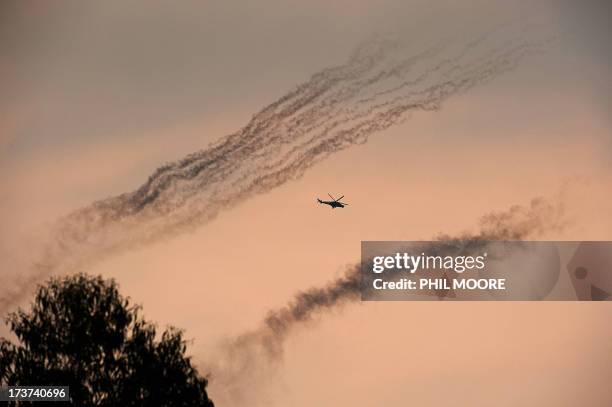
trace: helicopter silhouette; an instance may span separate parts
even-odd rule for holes
[[[332,195],[328,193],[328,194],[332,199],[332,201],[325,201],[318,198],[317,199],[318,203],[323,204],[329,205],[332,209],[339,208],[343,208],[349,204],[347,204],[339,201],[344,197],[344,195],[337,199],[335,199]]]

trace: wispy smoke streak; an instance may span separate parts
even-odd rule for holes
[[[357,263],[347,267],[343,276],[322,287],[315,287],[300,292],[286,305],[278,309],[270,311],[258,329],[244,334],[225,343],[215,361],[208,362],[207,367],[212,368],[211,387],[217,400],[223,400],[228,405],[243,405],[248,400],[252,402],[253,392],[265,387],[265,380],[273,377],[273,373],[282,359],[284,345],[288,335],[304,324],[338,307],[361,298],[361,281],[360,270],[361,264]],[[437,255],[458,254],[457,250],[471,251],[494,240],[522,240],[539,237],[546,233],[562,229],[564,225],[563,208],[561,203],[552,203],[541,198],[536,198],[527,206],[516,205],[503,212],[495,212],[482,216],[478,233],[465,233],[457,236],[439,235],[435,240],[447,242],[447,253],[436,252]]]
[[[321,71],[253,116],[245,127],[203,150],[158,168],[141,187],[134,191],[96,202],[61,219],[54,228],[42,254],[31,269],[24,272],[22,281],[16,281],[0,293],[0,310],[5,310],[19,300],[24,292],[42,277],[54,272],[69,272],[83,268],[114,253],[194,229],[218,215],[220,211],[231,207],[256,194],[264,193],[290,180],[296,179],[315,164],[336,152],[367,141],[368,137],[402,121],[412,112],[438,110],[444,101],[515,67],[525,57],[541,50],[541,43],[530,42],[502,30],[464,44],[439,44],[425,51],[406,57],[409,49],[398,41],[376,40],[359,47],[345,64]]]

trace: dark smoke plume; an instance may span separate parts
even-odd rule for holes
[[[59,220],[52,229],[47,243],[31,268],[20,273],[22,277],[0,293],[0,311],[4,311],[20,300],[28,289],[46,275],[57,272],[66,273],[82,269],[114,253],[194,229],[218,215],[220,211],[302,176],[304,172],[333,153],[367,141],[369,136],[400,122],[413,112],[438,110],[444,101],[515,67],[527,56],[541,50],[545,42],[528,41],[521,36],[503,28],[465,43],[440,43],[426,50],[410,55],[407,46],[398,41],[379,39],[359,47],[345,64],[323,70],[254,115],[246,126],[205,149],[157,169],[141,187],[134,191],[96,202]]]
[[[314,287],[298,293],[283,307],[270,311],[259,328],[227,342],[221,350],[221,357],[218,362],[209,362],[208,366],[212,367],[211,387],[216,394],[216,400],[226,400],[229,405],[242,405],[253,396],[252,392],[265,386],[265,380],[271,378],[282,359],[284,344],[289,334],[315,318],[347,303],[357,301],[361,298],[361,278],[360,271],[361,263],[347,266],[343,276],[322,287]],[[461,234],[456,236],[438,235],[436,240],[448,242],[448,253],[435,253],[441,255],[450,254],[458,248],[455,244],[474,249],[491,241],[500,240],[523,240],[536,238],[548,232],[561,230],[565,225],[562,203],[552,203],[541,198],[535,198],[526,206],[515,205],[503,212],[494,212],[486,215],[481,218],[478,232]]]

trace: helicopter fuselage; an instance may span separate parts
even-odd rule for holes
[[[332,209],[337,208],[344,208],[345,205],[339,202],[335,201],[325,201],[318,199],[318,201],[320,204],[324,204],[329,205]]]

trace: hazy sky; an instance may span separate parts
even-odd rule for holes
[[[26,260],[30,245],[45,224],[95,200],[129,191],[139,186],[158,165],[179,158],[239,129],[261,108],[323,68],[344,62],[354,47],[374,33],[396,32],[419,49],[443,36],[463,37],[518,18],[536,21],[562,38],[547,53],[529,59],[516,70],[448,101],[438,113],[416,113],[402,124],[375,136],[365,145],[351,148],[314,167],[303,178],[245,202],[196,231],[109,259],[86,271],[114,277],[151,320],[184,328],[194,341],[190,351],[203,362],[219,340],[255,327],[269,309],[283,305],[297,290],[324,283],[337,275],[342,265],[358,260],[361,240],[427,239],[440,232],[453,233],[475,227],[481,214],[563,191],[570,225],[547,239],[611,239],[610,200],[611,158],[609,18],[607,2],[542,2],[440,1],[265,1],[211,1],[173,2],[4,2],[0,7],[0,255],[0,272],[9,277],[11,265]],[[612,352],[609,303],[407,303],[352,304],[291,336],[279,375],[255,403],[271,406],[351,405],[356,406],[454,405],[485,406],[609,406]],[[332,212],[314,203],[328,192],[345,195],[350,207]]]

